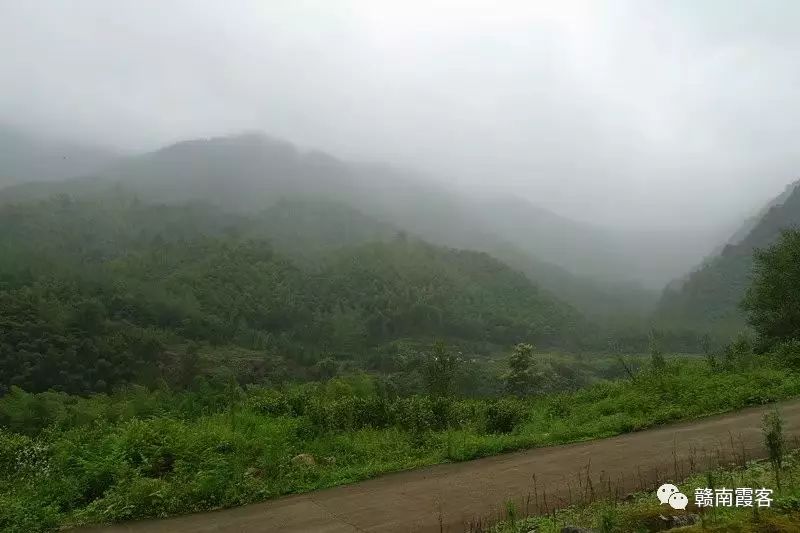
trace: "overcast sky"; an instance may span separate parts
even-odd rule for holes
[[[346,158],[387,161],[415,167],[474,190],[509,191],[574,218],[610,224],[712,225],[733,220],[777,194],[800,175],[798,137],[800,123],[800,1],[550,1],[322,0],[318,1],[0,0],[0,120],[56,134],[138,150],[181,139],[256,128],[305,146],[317,147]]]

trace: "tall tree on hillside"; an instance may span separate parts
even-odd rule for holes
[[[425,375],[427,388],[429,393],[434,396],[449,396],[454,393],[456,378],[460,361],[461,361],[460,355],[452,352],[447,349],[443,342],[439,341],[435,343],[431,352],[427,357],[425,363]]]
[[[756,251],[754,256],[755,262],[752,283],[741,306],[748,312],[748,320],[766,346],[793,339],[800,339],[800,230],[784,231],[777,243],[766,249]]]
[[[535,385],[536,379],[533,367],[533,355],[534,349],[531,344],[521,343],[515,346],[509,359],[509,370],[505,377],[506,389],[511,394],[522,396],[532,393]]]

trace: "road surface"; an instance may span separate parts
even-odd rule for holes
[[[460,463],[442,465],[388,475],[358,483],[231,509],[167,519],[127,523],[93,530],[115,533],[281,532],[286,533],[311,532],[331,533],[360,532],[463,532],[478,521],[486,522],[497,518],[506,501],[514,500],[519,511],[539,512],[609,492],[622,497],[628,492],[654,486],[657,482],[676,481],[719,461],[727,462],[760,457],[764,454],[760,429],[762,416],[770,407],[761,407],[601,440],[529,450]],[[786,423],[786,430],[794,445],[800,435],[800,399],[778,404]]]

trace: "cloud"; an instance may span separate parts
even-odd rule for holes
[[[53,0],[45,5],[1,0],[0,31],[1,58],[0,117],[27,127],[141,150],[182,138],[257,128],[288,139],[356,159],[383,159],[420,168],[474,191],[522,195],[569,216],[607,224],[712,227],[734,219],[779,192],[795,175],[799,104],[793,92],[800,81],[800,36],[794,26],[800,6],[793,2],[740,3],[683,1],[666,3],[620,2],[427,1],[385,2],[374,0],[263,2]]]

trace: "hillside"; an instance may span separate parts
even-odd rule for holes
[[[401,235],[383,242],[352,244],[322,254],[307,264],[296,263],[265,242],[272,215],[248,217],[228,214],[207,205],[155,206],[132,200],[99,204],[62,198],[44,203],[1,207],[0,218],[4,231],[0,236],[0,321],[0,382],[32,390],[61,389],[76,392],[101,391],[123,382],[151,383],[162,378],[185,384],[196,370],[196,349],[217,361],[215,370],[230,365],[240,381],[283,379],[288,375],[302,376],[327,355],[361,364],[380,346],[408,337],[423,343],[442,338],[466,346],[505,346],[525,340],[547,347],[574,347],[588,328],[576,310],[537,288],[525,277],[484,253],[443,248]],[[298,232],[297,239],[313,239],[316,235]],[[273,232],[286,235],[288,225]]]
[[[384,239],[402,231],[436,244],[491,253],[526,274],[533,281],[591,315],[644,314],[650,310],[655,297],[628,280],[637,279],[636,269],[646,269],[604,231],[566,219],[523,201],[487,201],[471,199],[410,172],[382,165],[345,163],[323,153],[300,150],[288,143],[256,133],[237,136],[185,141],[151,153],[118,161],[97,176],[56,183],[28,183],[0,190],[0,203],[26,202],[61,194],[104,201],[123,195],[133,195],[144,203],[172,203],[201,202],[222,210],[244,214],[269,212],[269,227],[298,225],[315,234],[310,241],[299,241],[290,233],[283,235],[269,234],[271,241],[294,257],[308,255],[309,249],[350,244],[376,238]]]
[[[758,224],[767,214],[773,207],[780,206],[784,204],[800,185],[800,180],[787,185],[783,192],[765,205],[755,214],[747,219],[743,225],[736,231],[727,244],[738,244],[748,237]]]
[[[297,259],[313,259],[322,253],[346,246],[362,244],[367,242],[391,240],[403,232],[392,225],[370,216],[341,203],[325,201],[280,200],[269,208],[249,217],[250,222],[246,225],[245,234],[269,239],[270,243],[278,250]]]
[[[638,268],[629,261],[624,261],[630,252],[618,236],[605,229],[563,217],[518,198],[506,198],[482,203],[476,211],[487,228],[497,235],[501,235],[510,243],[521,250],[562,268],[578,276],[592,278],[607,283],[635,280],[638,276]],[[623,270],[624,264],[628,271]]]
[[[652,313],[658,300],[659,292],[639,286],[635,283],[614,283],[573,274],[559,266],[539,259],[510,244],[499,242],[486,246],[486,251],[513,268],[523,273],[543,288],[573,306],[592,319],[601,323],[626,322],[630,323],[642,320]]]
[[[663,324],[676,325],[693,325],[721,335],[729,335],[745,327],[745,317],[739,306],[749,284],[753,265],[752,254],[755,249],[768,247],[777,240],[782,230],[800,226],[800,190],[793,184],[787,188],[786,192],[766,206],[759,221],[754,224],[748,221],[718,255],[707,260],[705,264],[686,278],[683,282],[666,288],[656,310],[656,320]],[[752,228],[742,239],[740,233],[752,224]]]

